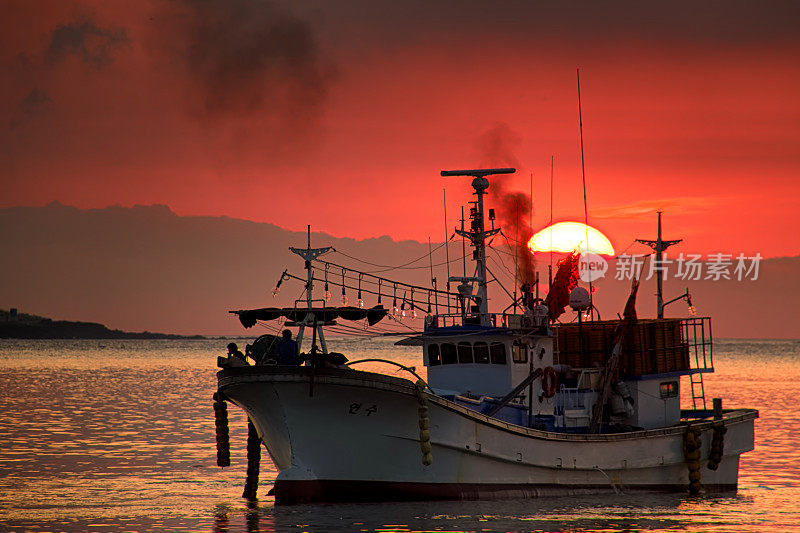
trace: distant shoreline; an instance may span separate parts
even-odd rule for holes
[[[23,339],[27,340],[40,339],[95,339],[99,340],[114,339],[170,340],[191,339],[207,339],[208,337],[200,335],[183,335],[146,332],[133,332],[111,329],[100,323],[74,321],[54,320],[34,315],[20,314],[0,309],[0,339]]]

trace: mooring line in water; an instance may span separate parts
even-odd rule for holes
[[[596,470],[603,474],[607,479],[609,483],[612,487],[614,490],[616,494],[621,494],[621,492],[616,485],[611,479],[609,475],[603,470],[597,466],[594,466],[594,470]]]

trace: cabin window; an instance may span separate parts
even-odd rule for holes
[[[473,348],[475,363],[488,364],[490,360],[489,355],[489,347],[487,343],[478,341],[474,344]]]
[[[442,343],[441,346],[441,360],[442,364],[453,364],[457,363],[456,345],[449,343]]]
[[[662,382],[660,385],[660,394],[661,398],[669,398],[678,396],[678,381],[671,381],[669,382]]]
[[[441,364],[440,355],[439,344],[430,344],[428,347],[428,362],[429,366],[436,366]]]
[[[458,357],[459,363],[465,364],[468,363],[473,363],[473,358],[472,347],[471,343],[467,342],[460,342],[458,345]]]
[[[494,364],[506,364],[506,351],[504,343],[492,343],[490,347],[491,363]]]
[[[528,348],[526,344],[521,345],[515,344],[512,347],[512,358],[515,363],[528,363]]]

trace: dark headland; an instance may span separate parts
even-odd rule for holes
[[[128,332],[109,328],[100,323],[73,321],[55,320],[35,315],[20,313],[15,309],[8,310],[0,309],[0,338],[13,339],[171,339],[204,339],[201,335],[188,336],[148,332]]]

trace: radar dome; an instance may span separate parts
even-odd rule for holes
[[[589,308],[590,304],[590,298],[589,293],[584,287],[577,286],[571,290],[569,297],[569,306],[576,311],[581,311]]]

